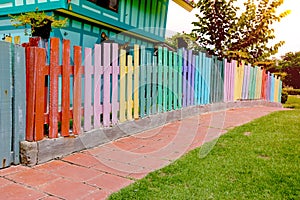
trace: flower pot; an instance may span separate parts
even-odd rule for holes
[[[35,37],[40,37],[44,40],[48,41],[49,37],[50,39],[51,25],[52,21],[51,21],[47,19],[45,19],[42,23],[42,25],[38,26],[33,26],[31,27],[32,31],[32,35],[33,37],[37,36]],[[34,23],[34,19],[32,19],[32,23]]]

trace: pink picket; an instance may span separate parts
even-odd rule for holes
[[[84,131],[88,131],[91,130],[91,124],[92,110],[91,106],[92,88],[92,83],[91,85],[92,79],[93,68],[92,63],[92,49],[90,48],[85,48],[84,61],[84,105]]]
[[[103,125],[104,127],[108,127],[110,124],[110,114],[111,110],[110,97],[110,75],[112,70],[111,69],[111,64],[110,66],[111,60],[110,54],[111,48],[111,44],[109,43],[104,43],[104,54],[103,59],[104,57],[103,63],[104,67],[103,78],[103,118]]]
[[[103,74],[103,67],[101,64],[101,53],[102,53],[101,49],[101,45],[97,44],[96,43],[94,50],[94,105],[93,109],[94,113],[94,128],[99,128],[101,124],[100,121],[100,116],[102,113],[102,106],[100,103],[100,98],[101,80],[101,74]]]

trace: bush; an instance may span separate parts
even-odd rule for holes
[[[288,99],[288,95],[289,95],[287,91],[283,90],[282,91],[281,98],[281,102],[282,104],[286,103],[287,99]]]
[[[300,89],[295,89],[285,88],[282,90],[288,93],[288,95],[300,95]]]

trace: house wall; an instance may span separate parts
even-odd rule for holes
[[[69,18],[71,22],[69,27],[60,31],[55,31],[53,36],[58,37],[63,30],[68,30],[68,37],[75,38],[78,40],[78,34],[87,36],[88,43],[92,43],[97,38],[98,30],[108,33],[110,37],[114,35],[118,35],[115,39],[121,41],[127,41],[133,37],[133,43],[139,43],[139,41],[149,43],[153,43],[164,40],[168,5],[168,0],[119,0],[119,9],[117,13],[99,6],[86,0],[72,0],[69,5],[66,0],[1,0],[0,7],[0,36],[4,34],[19,35],[23,35],[24,28],[16,28],[11,26],[8,14],[17,14],[35,10],[37,8],[40,10],[49,11],[49,13],[55,12],[56,15],[61,16],[65,16]],[[125,36],[119,36],[118,33],[127,31],[128,38]],[[85,41],[82,39],[79,41],[80,45],[84,45]],[[25,38],[23,41],[27,41],[29,38]]]

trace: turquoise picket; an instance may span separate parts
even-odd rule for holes
[[[150,115],[151,113],[151,105],[152,107],[151,102],[152,102],[151,95],[151,86],[152,82],[151,79],[152,69],[151,62],[152,64],[151,58],[151,54],[152,53],[148,52],[146,54],[146,74],[147,72],[146,79],[146,115]]]
[[[157,112],[157,102],[158,98],[157,85],[157,76],[158,72],[157,63],[157,57],[155,56],[153,56],[152,69],[153,74],[151,75],[153,75],[152,84],[152,98],[153,102],[152,107],[152,114],[156,114]]]
[[[173,107],[175,111],[176,110],[178,109],[178,98],[179,100],[178,95],[179,94],[178,87],[178,81],[176,80],[180,80],[178,78],[178,55],[175,51],[174,53],[173,62],[173,74],[174,78],[173,87],[174,98],[173,101],[174,99],[174,103]]]
[[[158,113],[162,112],[163,104],[163,85],[162,81],[163,76],[163,72],[162,55],[162,47],[159,47],[158,50],[158,104],[157,102],[158,109]]]
[[[146,54],[145,47],[143,46],[141,46],[140,57],[140,83],[139,92],[140,98],[139,96],[140,113],[140,117],[142,117],[142,119],[145,115],[145,93],[146,75]]]
[[[163,111],[165,112],[167,111],[168,95],[168,63],[167,65],[168,60],[167,58],[168,56],[167,52],[168,52],[166,47],[164,47],[163,50]]]
[[[200,99],[200,103],[201,105],[205,104],[206,100],[205,98],[206,98],[206,69],[205,71],[206,67],[206,58],[205,53],[201,52],[200,55],[200,61],[199,63],[200,67],[199,65],[200,71],[200,77],[201,87],[200,92],[201,90]]]
[[[169,68],[168,71],[168,106],[167,110],[169,111],[172,110],[173,106],[173,52],[171,51],[169,51],[168,68]]]
[[[182,85],[183,87],[182,83],[183,79],[182,80],[183,76],[183,53],[182,49],[179,49],[178,51],[178,55],[177,60],[178,60],[177,64],[178,80],[178,107],[179,109],[182,108],[183,102],[183,92]]]

